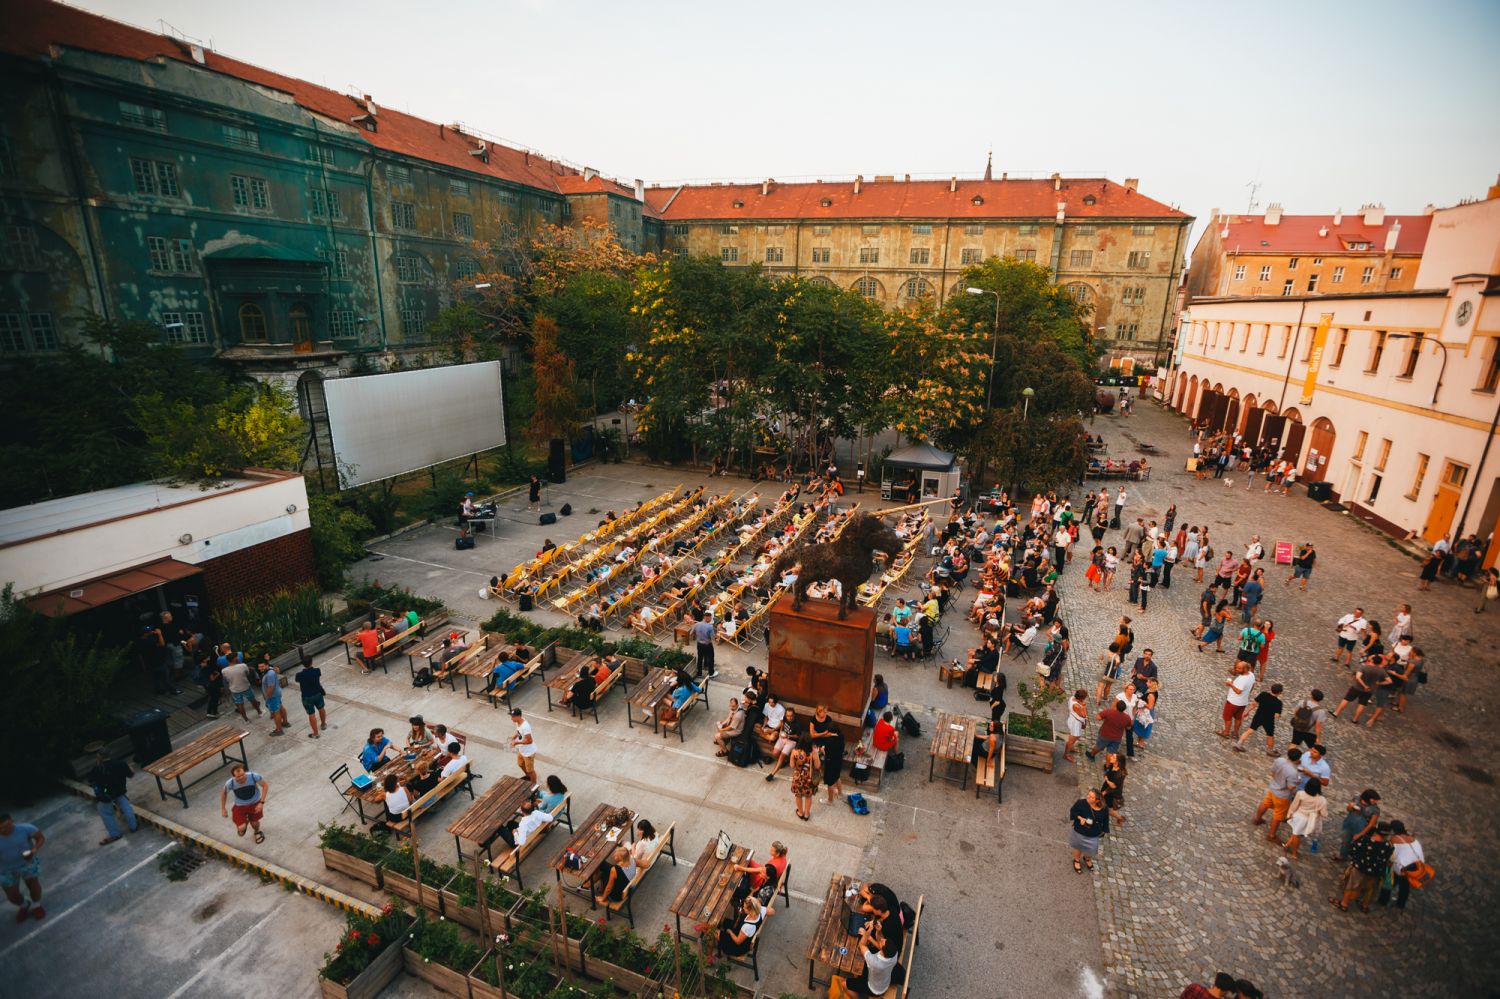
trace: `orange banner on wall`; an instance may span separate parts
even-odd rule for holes
[[[1301,405],[1309,405],[1312,401],[1332,318],[1332,313],[1323,313],[1315,330],[1308,357],[1308,364],[1302,392]]]

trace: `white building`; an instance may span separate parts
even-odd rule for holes
[[[1322,481],[1351,512],[1394,535],[1435,541],[1446,535],[1492,537],[1500,512],[1500,448],[1494,441],[1500,403],[1500,188],[1497,184],[1486,199],[1435,212],[1414,290],[1398,292],[1257,298],[1195,298],[1183,314],[1165,395],[1170,405],[1193,418],[1242,433],[1256,443],[1272,440],[1297,458],[1302,482]],[[1491,544],[1484,564],[1495,563],[1496,547]]]

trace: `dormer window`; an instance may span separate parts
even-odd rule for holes
[[[832,199],[824,197],[826,198],[821,199],[820,202],[821,207],[826,208],[831,207],[832,203]]]
[[[971,204],[977,207],[983,205],[984,201],[983,197],[980,195],[975,195],[971,200]]]
[[[1095,205],[1097,200],[1095,196],[1090,194],[1085,196],[1083,199],[1083,203],[1087,206],[1091,206]]]
[[[732,208],[739,209],[743,208],[745,204],[743,200],[735,199],[732,203]]]

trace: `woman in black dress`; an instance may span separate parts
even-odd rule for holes
[[[815,745],[821,750],[823,757],[823,780],[828,792],[828,802],[832,802],[836,794],[842,794],[841,779],[845,745],[844,736],[828,713],[827,706],[819,704],[809,724],[809,733]]]
[[[1430,553],[1421,566],[1418,589],[1423,590],[1430,589],[1432,583],[1436,577],[1444,556],[1439,552],[1435,551]]]

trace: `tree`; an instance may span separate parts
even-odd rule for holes
[[[555,438],[571,439],[579,424],[579,404],[575,393],[574,362],[559,350],[557,345],[558,331],[556,322],[548,316],[539,316],[534,324],[533,339],[533,360],[535,409],[527,431],[531,439],[540,444]]]
[[[252,386],[236,386],[222,399],[200,407],[185,399],[169,400],[157,392],[136,399],[133,417],[144,433],[151,453],[151,470],[158,476],[197,481],[214,479],[248,467],[289,469],[298,467],[305,428],[289,395],[273,385],[263,383]]]
[[[374,533],[374,525],[367,517],[324,494],[310,493],[308,510],[316,571],[320,586],[326,591],[338,590],[346,581],[345,567],[365,554],[361,539]]]
[[[929,302],[923,299],[903,309],[887,313],[883,319],[890,354],[895,363],[895,376],[888,395],[887,411],[891,425],[908,437],[953,447],[966,438],[983,417],[984,379],[991,365],[984,338],[951,313],[936,311]]]
[[[629,390],[630,377],[625,358],[635,328],[631,314],[632,287],[629,276],[607,271],[584,271],[571,275],[547,303],[547,311],[559,327],[558,348],[575,361],[579,382],[589,388],[589,409],[594,414],[613,408],[623,401]]]
[[[957,287],[976,287],[999,295],[999,334],[1028,342],[1051,341],[1072,358],[1083,372],[1093,372],[1100,352],[1091,334],[1092,305],[1078,301],[1065,289],[1053,283],[1047,270],[1033,263],[992,257],[979,264],[963,269]],[[966,327],[991,335],[995,332],[996,298],[993,294],[975,295],[960,293],[949,297],[944,308]],[[1011,405],[1011,400],[1000,401],[997,388],[996,405]]]

